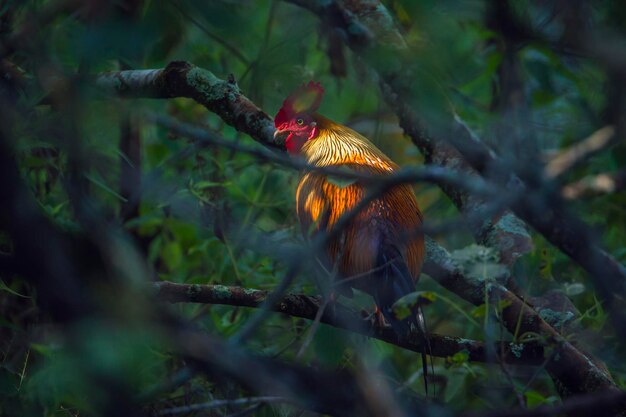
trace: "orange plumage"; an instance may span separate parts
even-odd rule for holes
[[[330,262],[337,266],[342,279],[350,286],[364,291],[373,296],[378,308],[397,333],[405,335],[413,324],[424,337],[424,341],[428,344],[426,328],[420,306],[415,307],[414,314],[403,320],[397,320],[391,306],[400,298],[415,290],[415,283],[419,277],[424,258],[424,240],[420,230],[422,218],[414,193],[409,185],[403,184],[392,187],[366,205],[328,245],[327,251]],[[397,170],[398,166],[363,136],[349,128],[336,123],[316,113],[324,91],[321,86],[312,82],[294,91],[285,101],[275,118],[276,136],[286,136],[285,143],[290,153],[304,158],[309,165],[316,167],[335,167],[375,176],[388,175]],[[369,191],[363,182],[357,181],[344,185],[315,170],[304,172],[297,189],[296,196],[298,218],[306,233],[332,230],[341,217],[355,208]],[[423,359],[425,378],[426,374],[426,363]]]
[[[337,262],[342,277],[365,276],[376,267],[379,236],[383,227],[388,233],[386,238],[394,241],[402,248],[401,253],[408,266],[413,282],[418,279],[423,261],[424,246],[423,237],[418,230],[423,220],[414,193],[409,185],[398,185],[384,193],[381,197],[374,200],[353,219],[342,234],[329,245],[328,252],[331,262]],[[313,115],[318,131],[316,138],[306,142],[300,152],[308,164],[319,167],[336,166],[348,167],[351,171],[377,175],[393,173],[398,167],[366,138],[351,129],[335,123],[321,115]],[[327,175],[314,172],[306,172],[301,179],[296,192],[297,210],[299,221],[307,232],[310,228],[331,230],[340,217],[354,209],[367,192],[363,184],[356,182],[342,187],[330,181]],[[352,285],[371,293],[367,285],[360,284],[364,280],[355,279]]]

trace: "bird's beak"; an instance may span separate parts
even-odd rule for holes
[[[274,136],[273,134],[275,140],[284,143],[286,139],[290,132],[291,131],[285,130],[281,130],[277,129],[276,131],[275,129]]]

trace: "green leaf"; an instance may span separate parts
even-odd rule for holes
[[[181,247],[179,243],[175,241],[168,241],[163,247],[161,254],[161,256],[169,271],[174,271],[180,264],[182,260],[183,256],[183,252]]]
[[[416,307],[419,304],[429,304],[436,300],[436,294],[433,292],[417,291],[408,294],[402,297],[395,302],[392,307],[392,311],[399,320],[401,320],[407,317],[411,314],[412,309]]]
[[[192,186],[196,189],[201,190],[209,188],[226,186],[229,184],[227,183],[208,181],[200,181],[192,184]]]
[[[480,318],[484,317],[487,313],[487,304],[481,304],[473,309],[471,313],[473,317]],[[512,304],[509,300],[500,300],[497,304],[493,305],[493,304],[489,305],[492,306],[499,312],[500,312]]]
[[[0,280],[0,291],[5,291],[9,292],[9,293],[22,298],[31,298],[31,297],[24,295],[21,294],[13,290],[7,286],[4,282],[5,281]]]
[[[481,304],[473,309],[471,313],[472,316],[477,318],[481,318],[486,316],[485,315],[487,314],[487,305],[485,304]]]
[[[568,296],[572,296],[579,295],[585,292],[586,286],[582,283],[567,283],[563,285],[563,289],[566,295]]]
[[[89,174],[85,174],[85,178],[86,178],[94,184],[98,186],[105,191],[112,195],[118,199],[123,202],[127,202],[128,200],[111,188],[102,181]]]
[[[501,300],[497,303],[496,307],[496,311],[501,312],[512,304],[513,303],[509,300]]]
[[[452,356],[447,358],[447,363],[452,367],[459,367],[468,362],[469,360],[469,351],[468,351],[464,349],[456,353]]]
[[[553,280],[552,271],[552,257],[548,249],[549,248],[542,248],[540,252],[540,257],[539,274],[541,278],[549,280]]]
[[[59,347],[55,345],[50,344],[50,345],[41,344],[37,343],[31,343],[30,348],[34,351],[40,354],[45,357],[52,357],[59,349]]]
[[[526,403],[529,408],[534,408],[541,405],[548,403],[548,399],[540,393],[534,390],[529,390],[523,393],[526,400]]]

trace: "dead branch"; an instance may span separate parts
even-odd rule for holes
[[[552,179],[561,176],[578,164],[597,152],[607,147],[612,141],[615,134],[615,130],[613,126],[605,126],[595,132],[585,139],[577,143],[569,148],[564,150],[550,160],[546,165],[545,170],[545,174],[547,178]]]
[[[616,193],[622,191],[626,188],[626,170],[621,170],[614,173],[604,173],[585,177],[578,181],[568,184],[562,188],[561,192],[564,198],[570,200],[588,196]]]

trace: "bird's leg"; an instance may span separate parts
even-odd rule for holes
[[[374,307],[374,311],[364,317],[364,320],[369,321],[372,327],[377,327],[382,328],[390,326],[386,321],[380,308],[376,304]]]
[[[376,305],[373,313],[374,317],[374,323],[380,327],[382,328],[390,326],[386,321],[383,315],[382,310]]]

